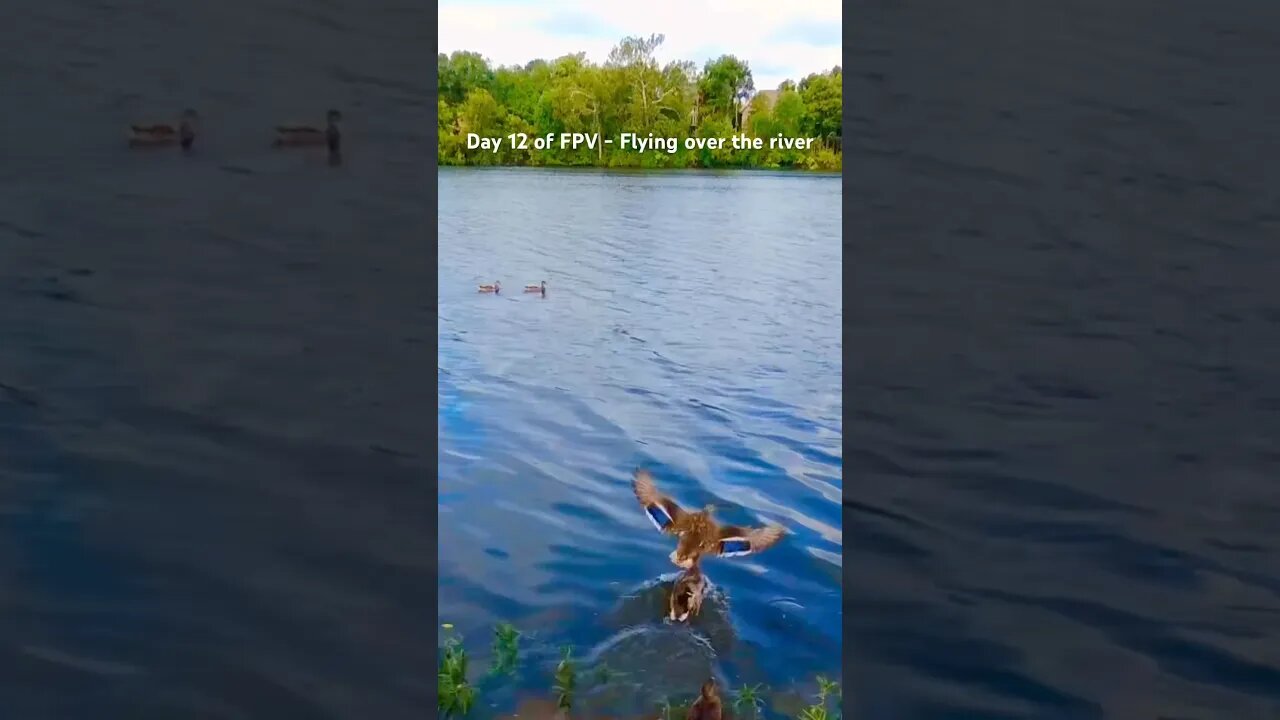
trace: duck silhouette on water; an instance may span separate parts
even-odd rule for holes
[[[342,136],[341,122],[343,118],[341,112],[335,109],[330,109],[326,115],[326,124],[324,128],[304,125],[280,125],[275,127],[276,137],[274,145],[278,147],[291,147],[326,146],[332,156],[337,156],[341,152]]]
[[[177,126],[162,123],[144,124],[134,124],[130,126],[129,144],[133,147],[147,147],[164,146],[177,144],[184,150],[190,150],[193,145],[196,133],[196,125],[198,118],[196,111],[190,107],[182,111]]]

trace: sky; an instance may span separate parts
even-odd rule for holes
[[[617,41],[626,36],[666,35],[656,54],[659,61],[694,60],[700,67],[706,60],[730,53],[749,63],[757,90],[774,89],[784,79],[798,80],[811,73],[825,71],[841,63],[841,0],[642,0],[638,2],[604,2],[588,0],[438,0],[439,50],[445,54],[460,50],[477,51],[496,65],[522,65],[533,59],[550,59],[574,52],[586,52],[590,61],[603,62]]]

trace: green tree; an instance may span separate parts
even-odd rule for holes
[[[805,105],[801,93],[793,89],[787,89],[778,93],[773,109],[773,119],[775,124],[772,128],[774,138],[780,135],[785,138],[803,137],[803,126],[806,115]],[[779,166],[786,167],[794,166],[805,151],[794,149],[775,149],[772,157]]]
[[[798,83],[784,82],[773,100],[754,93],[754,83],[748,63],[728,54],[708,62],[701,69],[690,61],[673,61],[661,66],[655,57],[665,38],[659,34],[642,37],[624,37],[601,65],[593,64],[581,53],[509,67],[494,67],[478,53],[460,52],[437,56],[439,164],[579,165],[617,167],[790,167],[816,169],[839,169],[839,142],[810,150],[768,148],[768,138],[812,136],[838,140],[841,130],[840,68],[813,74]],[[689,137],[727,139],[738,131],[767,139],[763,149],[686,148],[682,142]],[[679,144],[675,153],[623,151],[617,138],[622,131],[673,139]],[[467,133],[503,139],[499,152],[466,149]],[[594,147],[558,147],[561,132],[598,135]],[[554,144],[543,150],[533,150],[534,138],[552,135]],[[512,133],[528,136],[525,150],[509,138]],[[743,108],[750,109],[748,127],[742,128]]]
[[[829,140],[840,137],[842,133],[842,70],[837,66],[828,73],[810,75],[801,81],[799,91],[804,103],[805,114],[802,123],[802,130],[809,136]]]
[[[657,34],[644,38],[626,37],[610,53],[607,65],[619,71],[622,82],[619,95],[625,104],[622,120],[637,133],[650,132],[661,117],[676,118],[682,114],[688,78],[685,66],[676,63],[660,70],[653,53],[663,43],[664,35]]]
[[[457,51],[448,57],[441,53],[438,58],[438,86],[439,94],[451,103],[461,102],[472,88],[489,89],[494,76],[487,61],[476,52]]]
[[[604,96],[608,88],[599,69],[586,66],[582,66],[559,76],[553,83],[546,96],[551,112],[555,132],[604,133],[605,113]],[[576,150],[561,148],[559,156],[572,164],[592,164],[592,156],[597,164],[603,164],[603,142],[595,149],[580,147]]]
[[[704,104],[714,116],[730,121],[734,129],[738,129],[741,117],[741,107],[754,92],[754,81],[747,63],[731,55],[725,55],[707,63],[702,74],[700,89]]]
[[[464,138],[471,132],[484,137],[502,136],[504,128],[505,112],[486,89],[474,88],[468,92],[465,100],[459,108],[457,123],[459,135]],[[481,152],[473,155],[478,159],[477,164],[498,164],[500,157],[490,152]]]

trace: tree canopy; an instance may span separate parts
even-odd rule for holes
[[[708,61],[700,68],[689,60],[659,64],[654,54],[665,38],[659,34],[621,39],[603,64],[590,63],[582,52],[549,60],[534,60],[521,67],[493,67],[478,53],[461,51],[437,57],[439,165],[520,165],[680,168],[689,167],[740,167],[838,170],[841,166],[842,75],[840,66],[780,85],[775,91],[757,92],[748,62],[728,54]],[[533,149],[534,137],[575,132],[616,139],[614,144]],[[676,152],[641,152],[620,147],[616,140],[623,133],[677,139]],[[738,133],[763,139],[761,149],[686,148],[685,138],[728,138]],[[530,141],[524,145],[504,141],[497,151],[467,149],[468,132],[491,138],[523,133]],[[779,136],[815,138],[810,147],[770,147],[770,140]]]

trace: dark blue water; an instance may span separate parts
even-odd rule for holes
[[[1023,4],[981,1],[944,7],[886,3],[862,19],[850,62],[854,120],[845,130],[850,271],[855,278],[849,307],[850,482],[844,528],[852,581],[846,588],[847,648],[858,717],[864,720],[1067,718],[1268,720],[1280,716],[1280,201],[1276,178],[1280,6],[1269,2]]]
[[[427,192],[426,80],[429,11],[389,3],[105,3],[66,0],[12,9],[0,27],[0,129],[0,696],[0,716],[17,720],[101,718],[420,718],[430,713],[433,620],[421,611],[434,597],[435,541],[422,519],[433,513],[429,428],[432,301]],[[345,164],[331,168],[322,154],[272,151],[270,127],[279,122],[318,122],[329,105],[342,108],[350,124]],[[201,110],[205,129],[190,157],[168,150],[129,152],[123,130],[131,122],[166,122],[187,104]]]
[[[637,174],[542,170],[440,169],[439,248],[440,616],[464,636],[483,664],[492,624],[507,620],[531,635],[528,671],[515,683],[529,689],[550,687],[550,665],[559,646],[571,643],[588,668],[603,662],[629,674],[636,687],[602,691],[621,713],[671,695],[695,695],[702,677],[712,671],[730,686],[763,682],[779,691],[812,689],[815,674],[839,675],[841,648],[841,494],[842,479],[840,183],[838,177],[757,173]],[[715,502],[720,519],[740,523],[779,522],[793,533],[781,545],[752,558],[709,560],[705,569],[720,593],[692,631],[661,624],[661,589],[646,587],[675,570],[666,556],[673,547],[642,515],[629,484],[637,465],[652,468],[662,488],[692,508]],[[499,296],[477,294],[476,284],[498,280],[506,290]],[[548,282],[547,297],[520,293],[525,283]],[[498,689],[495,702],[509,704],[514,691]]]

